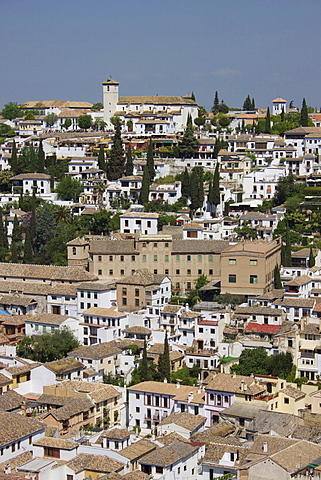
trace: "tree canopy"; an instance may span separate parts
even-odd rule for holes
[[[293,364],[293,361],[291,353],[282,353],[275,355],[269,356],[263,346],[253,349],[247,349],[243,350],[239,359],[239,364],[231,366],[231,371],[232,371],[239,375],[251,376],[251,374],[258,375],[269,375],[278,376],[281,378],[286,378],[290,375]]]
[[[26,358],[38,362],[46,363],[63,358],[71,351],[79,347],[79,342],[74,336],[71,330],[65,327],[52,333],[47,333],[31,336],[25,336],[17,347],[17,355],[23,358]]]
[[[21,116],[22,116],[23,112],[22,111],[16,102],[10,102],[6,104],[5,104],[2,110],[2,114],[3,118],[7,119],[12,120]]]
[[[82,183],[68,175],[59,182],[56,189],[58,199],[68,201],[72,200],[74,201],[78,201],[79,194],[83,191],[83,187]]]

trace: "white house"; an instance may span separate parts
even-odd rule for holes
[[[69,328],[78,340],[79,330],[79,320],[70,316],[66,315],[61,315],[46,313],[47,314],[33,315],[30,318],[25,316],[25,332],[28,336],[45,333],[47,332],[52,333],[59,330],[63,328]]]
[[[50,195],[51,191],[50,186],[50,176],[43,173],[28,173],[24,174],[17,175],[11,178],[12,184],[12,193],[23,193],[24,195],[28,194],[31,195],[34,191],[36,196]]]
[[[136,230],[140,230],[142,234],[147,235],[157,235],[158,231],[157,227],[158,219],[158,213],[140,212],[142,211],[136,212],[134,207],[129,210],[120,216],[120,229],[121,233],[126,233],[135,234]]]
[[[287,101],[279,97],[272,101],[273,106],[272,107],[272,115],[279,115],[283,112],[286,113],[286,109]]]

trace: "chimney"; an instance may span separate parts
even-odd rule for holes
[[[188,403],[192,403],[191,402],[193,399],[193,392],[190,392],[188,395]]]
[[[234,372],[232,376],[233,379],[237,378],[236,377],[236,373]]]
[[[177,379],[176,386],[176,388],[180,388],[180,384],[181,380]]]
[[[165,377],[163,381],[165,383],[167,383],[167,378]]]
[[[268,449],[268,443],[266,442],[264,442],[262,447],[263,451],[263,452],[267,453]]]
[[[4,469],[4,473],[6,474],[10,474],[11,472],[11,468],[10,464],[6,464]]]
[[[241,391],[244,391],[245,389],[245,384],[244,380],[242,380],[240,386]]]

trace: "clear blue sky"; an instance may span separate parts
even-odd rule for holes
[[[27,0],[0,0],[0,65],[0,108],[9,101],[48,100],[73,100],[95,102],[102,101],[101,83],[110,76],[120,82],[120,95],[183,95],[194,91],[197,102],[210,110],[216,89],[229,106],[241,107],[247,94],[255,98],[257,106],[265,107],[275,98],[280,96],[300,107],[304,96],[308,104],[320,109],[321,103],[321,45],[320,34],[321,0],[161,0]]]

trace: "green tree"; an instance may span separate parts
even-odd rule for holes
[[[25,230],[25,239],[24,244],[23,259],[23,263],[26,264],[31,264],[33,261],[33,256],[32,245],[31,240],[30,229],[28,226]]]
[[[72,124],[72,122],[70,118],[66,118],[62,126],[64,128],[67,130],[69,129]]]
[[[11,158],[11,170],[14,175],[16,175],[17,169],[17,156],[16,143],[14,139],[13,141],[12,151]]]
[[[77,121],[79,129],[85,130],[89,129],[92,125],[92,119],[91,115],[87,114],[86,114],[78,117],[78,121]]]
[[[103,104],[100,102],[98,102],[92,105],[94,106],[91,107],[91,111],[99,111],[103,109]]]
[[[203,175],[203,171],[202,167],[197,166],[192,169],[190,177],[190,194],[191,202],[190,207],[194,212],[198,209],[203,207],[204,199],[204,194]]]
[[[46,126],[50,128],[54,126],[54,125],[57,121],[58,120],[58,116],[54,113],[53,112],[48,114],[44,117],[44,120],[46,124]]]
[[[105,157],[104,146],[102,145],[100,145],[98,156],[98,168],[105,171],[106,167]]]
[[[185,167],[181,177],[181,191],[182,197],[186,199],[189,198],[190,194],[190,176],[187,167]]]
[[[282,245],[283,249],[284,249],[283,254],[283,261],[282,265],[285,267],[291,267],[292,263],[291,252],[291,248],[290,231],[289,226],[287,221],[286,224],[286,229],[285,246]]]
[[[234,372],[238,375],[243,375],[248,376],[252,374],[257,375],[268,375],[269,373],[268,356],[266,351],[263,347],[259,347],[254,349],[247,349],[243,350],[239,358],[239,364],[231,366],[231,372]]]
[[[252,102],[250,96],[251,95],[248,95],[245,100],[243,104],[243,109],[244,111],[248,110],[252,110]]]
[[[293,365],[293,360],[292,356],[290,352],[282,353],[275,355],[271,355],[268,359],[268,371],[270,375],[277,376],[281,378],[286,379],[290,375]]]
[[[22,112],[20,108],[16,102],[10,102],[6,104],[5,104],[3,108],[1,113],[2,113],[3,118],[7,119],[12,120],[21,116],[22,114]]]
[[[215,94],[213,105],[212,111],[214,114],[217,113],[219,105],[220,105],[218,93],[218,91],[216,91]]]
[[[191,158],[194,156],[197,147],[199,143],[194,135],[192,119],[191,114],[188,117],[186,128],[182,139],[177,148],[177,155],[181,158]]]
[[[83,186],[82,183],[68,175],[59,182],[56,189],[57,195],[59,200],[74,201],[78,201],[79,196],[83,190]]]
[[[123,147],[121,135],[121,122],[119,117],[113,117],[114,131],[113,144],[111,148],[110,154],[110,158],[108,164],[108,179],[112,181],[118,179],[122,177],[124,173],[124,165],[125,163]]]
[[[213,180],[213,195],[212,202],[215,206],[215,209],[220,203],[221,198],[220,195],[220,177],[219,164],[217,161],[216,163]]]
[[[93,126],[93,128],[99,131],[103,131],[107,125],[107,123],[101,118],[96,118],[94,122],[92,126]]]
[[[52,333],[47,333],[31,336],[25,336],[18,345],[17,350],[17,354],[22,357],[38,362],[44,363],[54,361],[63,358],[71,351],[79,347],[79,342],[74,336],[71,330],[65,327]]]
[[[10,262],[13,263],[18,263],[19,261],[18,248],[17,243],[13,242],[12,242],[10,246]]]
[[[160,377],[161,380],[167,379],[168,382],[170,382],[170,357],[168,339],[167,335],[167,331],[166,330],[164,344],[164,349],[163,353],[159,356],[158,370]]]
[[[133,175],[133,162],[131,145],[129,145],[126,154],[126,161],[125,176],[129,176]]]
[[[150,138],[149,144],[147,152],[147,167],[148,169],[150,182],[152,182],[155,176],[154,160],[153,151],[153,145],[152,138]]]
[[[265,133],[270,134],[271,132],[271,121],[270,110],[268,106],[267,110],[265,122]]]
[[[0,248],[4,249],[8,249],[8,242],[7,233],[6,222],[3,221],[3,210],[4,209],[0,208]]]
[[[49,263],[51,260],[50,251],[48,253],[47,244],[50,239],[55,236],[55,227],[56,227],[52,208],[50,207],[48,203],[45,203],[43,207],[37,223],[36,230],[35,240],[34,244],[36,253],[42,255],[46,259],[45,263]]]
[[[274,288],[277,289],[281,289],[283,288],[280,275],[280,270],[278,264],[276,264],[274,270]]]
[[[147,348],[146,339],[144,339],[144,344],[142,357],[141,366],[141,381],[147,381],[148,379],[148,367],[147,352]]]
[[[42,139],[41,139],[39,143],[39,145],[37,153],[37,173],[44,173],[45,165],[45,152],[44,154]]]
[[[310,246],[309,259],[308,264],[309,268],[311,268],[315,266],[315,258],[312,246]]]
[[[304,99],[303,97],[301,112],[300,113],[300,125],[304,127],[310,126],[309,125],[309,121],[308,110],[305,97]]]
[[[148,167],[146,164],[143,173],[142,186],[140,194],[140,202],[141,204],[145,204],[148,203],[149,197],[150,183]]]

